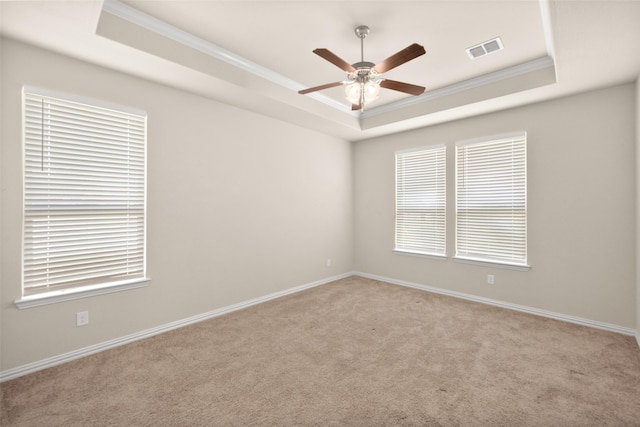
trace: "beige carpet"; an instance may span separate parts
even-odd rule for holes
[[[360,278],[352,277],[12,380],[2,384],[2,426],[427,426],[640,426],[640,352],[634,338]]]

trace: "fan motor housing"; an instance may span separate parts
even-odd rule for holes
[[[371,73],[375,64],[371,62],[364,61],[362,62],[358,62],[351,65],[356,69],[357,76],[358,75],[367,75]]]

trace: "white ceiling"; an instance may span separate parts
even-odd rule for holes
[[[618,1],[477,0],[463,1],[202,1],[109,0],[105,1],[0,1],[0,34],[121,71],[180,88],[256,112],[352,141],[558,97],[591,89],[635,80],[640,74],[640,0]],[[352,112],[341,86],[308,95],[298,95],[297,90],[345,79],[345,72],[311,52],[316,48],[326,48],[350,63],[360,61],[360,41],[352,30],[363,23],[372,29],[364,44],[364,60],[376,63],[415,42],[424,46],[427,53],[386,73],[384,77],[427,87],[425,94],[415,97],[383,88],[380,98],[363,112]],[[502,39],[506,49],[471,61],[464,49],[498,36]]]

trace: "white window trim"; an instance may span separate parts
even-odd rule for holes
[[[447,259],[447,233],[446,229],[447,203],[446,193],[447,191],[446,183],[447,153],[447,149],[446,144],[436,144],[432,145],[395,151],[395,165],[396,169],[395,176],[395,208],[397,216],[398,198],[397,186],[398,182],[397,161],[398,155],[418,152],[423,151],[443,149],[445,150],[444,156],[444,189],[445,193],[444,202],[444,217],[443,252],[431,252],[415,250],[399,247],[397,245],[397,231],[398,221],[396,216],[394,219],[395,237],[393,253],[397,254],[418,256],[437,260]]]
[[[62,302],[89,297],[140,288],[148,286],[151,280],[150,278],[141,278],[118,282],[89,286],[63,289],[24,297],[15,301],[16,306],[20,309],[24,309]]]
[[[438,254],[415,251],[412,251],[400,249],[393,249],[392,252],[398,255],[411,256],[420,257],[430,259],[442,261],[446,261],[449,257],[445,254]]]
[[[53,91],[36,87],[25,85],[23,88],[23,92],[28,92],[46,97],[61,98],[69,101],[91,105],[97,107],[108,109],[113,109],[131,114],[144,116],[148,114],[143,110],[123,105],[92,98],[71,94]]]
[[[521,271],[529,271],[531,267],[529,264],[520,264],[485,260],[481,259],[466,257],[458,256],[454,256],[452,259],[456,262],[475,265],[512,270]]]
[[[457,254],[458,232],[457,204],[458,196],[457,192],[458,184],[457,177],[458,173],[457,152],[453,155],[456,157],[456,168],[455,173],[456,179],[455,183],[456,193],[454,203],[456,206],[455,217],[456,227],[455,236],[456,254],[451,258],[457,262],[514,270],[527,271],[532,267],[528,264],[528,256],[524,255],[526,263],[514,263],[504,260],[484,259]],[[456,148],[461,146],[498,140],[523,137],[527,140],[527,131],[516,131],[507,133],[459,141],[455,144]],[[527,182],[527,177],[526,152],[525,154],[525,211],[528,211]],[[525,255],[528,251],[528,236],[527,231],[529,222],[525,220]]]
[[[113,281],[112,282],[58,289],[50,291],[24,296],[14,301],[19,310],[83,298],[141,288],[149,285],[151,280],[146,274],[142,277],[138,277]],[[24,85],[23,93],[27,92],[36,95],[61,99],[72,102],[87,104],[96,107],[115,110],[134,115],[147,116],[146,112],[142,110],[117,104],[80,96],[57,92]],[[146,208],[145,210],[145,225],[143,237],[145,241],[145,253],[147,232],[146,221]],[[144,187],[144,203],[146,207],[147,183],[145,178]],[[143,269],[146,273],[146,254]],[[22,282],[20,292],[24,292]],[[145,175],[146,173],[146,154],[145,156]],[[146,123],[145,125],[145,139],[146,137]]]

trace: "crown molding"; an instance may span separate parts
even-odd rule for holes
[[[101,10],[147,30],[155,33],[226,63],[292,91],[297,91],[306,88],[304,85],[219,46],[140,11],[117,0],[105,0]],[[310,93],[309,97],[338,110],[350,113],[349,106],[320,93]]]
[[[555,60],[555,47],[553,41],[553,35],[552,24],[551,11],[550,0],[539,0],[540,6],[541,18],[546,47],[547,49],[547,55]]]
[[[555,67],[554,59],[549,56],[544,56],[533,60],[477,77],[459,82],[448,86],[428,91],[421,95],[400,100],[393,103],[383,105],[369,110],[361,114],[363,119],[391,112],[438,99],[497,82],[530,73],[547,68]]]

